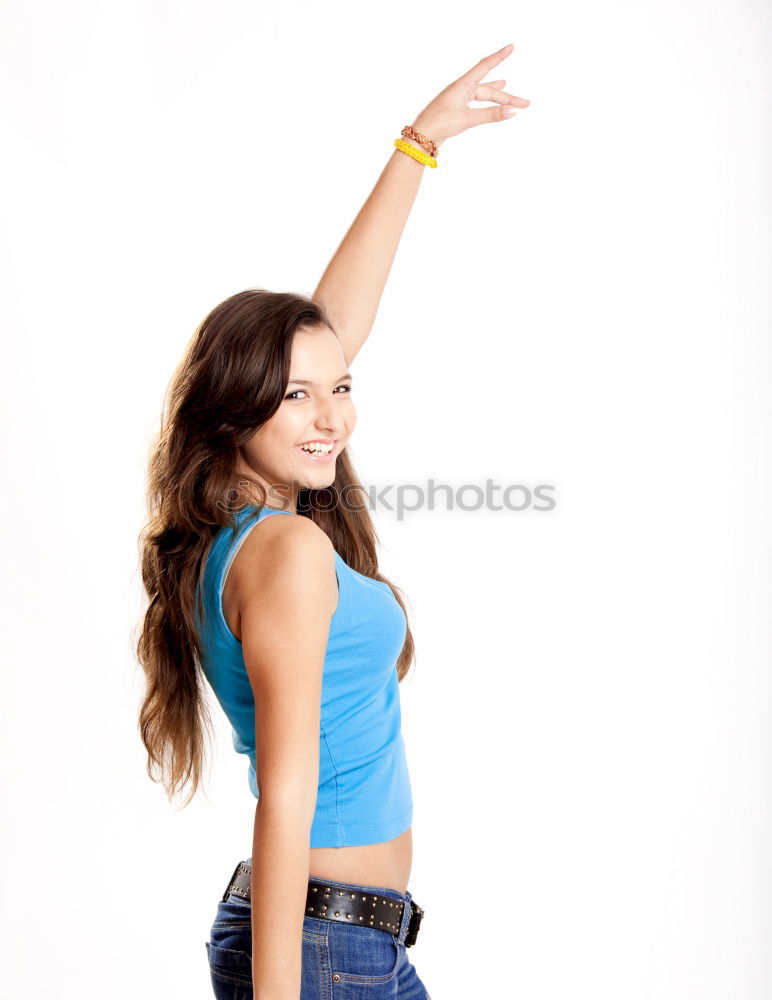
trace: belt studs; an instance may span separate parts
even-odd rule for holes
[[[394,923],[390,921],[379,919],[376,926],[376,914],[371,912],[368,922],[369,927],[385,927],[392,931],[399,931],[401,918],[404,913],[404,904],[395,902],[391,900],[379,898],[374,896],[371,905],[374,910],[379,902],[385,907],[387,904],[390,909],[399,911],[395,915],[396,919]],[[332,890],[328,887],[324,888],[323,899],[334,895],[341,897],[348,895],[351,899],[357,899],[357,893],[340,890]],[[349,922],[354,915],[360,922],[364,922],[365,918],[362,914],[357,915],[344,911],[337,910],[333,911],[335,918],[345,917]],[[326,903],[321,903],[319,912],[323,913],[328,908]],[[308,913],[313,913],[317,910],[312,904],[307,907]],[[367,902],[367,895],[361,894],[362,902]],[[318,892],[318,886],[311,886],[312,892]]]

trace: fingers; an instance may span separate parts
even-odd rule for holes
[[[484,84],[478,84],[475,90],[473,100],[480,101],[494,101],[501,104],[508,104],[520,108],[527,107],[531,101],[508,93],[496,88],[490,83]]]
[[[509,55],[514,47],[511,42],[497,51],[485,57],[464,74],[462,78],[468,83],[478,83],[502,61]]]
[[[503,104],[485,108],[475,109],[469,109],[465,112],[469,123],[468,127],[472,127],[486,123],[507,120],[517,114],[511,104]]]

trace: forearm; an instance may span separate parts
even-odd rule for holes
[[[327,267],[312,297],[324,305],[343,344],[347,362],[351,361],[371,330],[399,243],[425,171],[430,169],[395,147],[374,188],[354,220]],[[420,131],[424,131],[419,120],[414,126]],[[418,149],[422,148],[411,140],[406,140]]]
[[[309,825],[304,814],[279,806],[272,808],[258,801],[255,816],[252,857],[251,896],[253,993],[255,1000],[299,1000],[301,988],[302,937],[309,871]]]

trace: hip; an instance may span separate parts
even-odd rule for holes
[[[396,914],[391,932],[361,923],[352,923],[308,915],[304,917],[302,932],[302,972],[300,1000],[328,1000],[332,997],[348,1000],[364,997],[373,1000],[431,1000],[406,951],[416,937],[416,905],[409,891],[399,892],[388,887],[337,880],[318,879],[318,892],[342,897],[346,902],[356,894],[378,893],[380,906],[388,913]],[[228,891],[219,902],[206,947],[215,1000],[252,1000],[252,952],[251,903],[236,891]]]

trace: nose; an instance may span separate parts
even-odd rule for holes
[[[344,428],[344,422],[333,401],[328,403],[320,408],[315,421],[315,427],[320,431],[324,431],[328,436],[335,437],[339,437]]]

